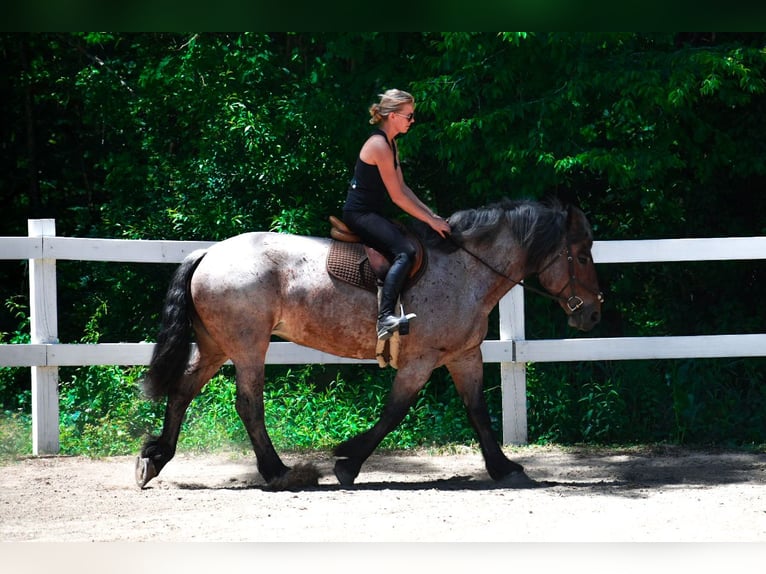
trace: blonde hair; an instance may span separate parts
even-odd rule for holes
[[[397,112],[404,105],[410,103],[414,105],[414,99],[412,95],[405,91],[397,89],[390,89],[379,95],[380,101],[371,105],[369,111],[371,117],[369,123],[374,125],[378,123],[388,116],[391,112]]]

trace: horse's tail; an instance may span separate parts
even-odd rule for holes
[[[189,360],[192,330],[193,306],[190,293],[190,283],[192,276],[205,254],[207,250],[197,250],[187,256],[175,272],[169,285],[162,314],[160,329],[147,374],[143,382],[144,393],[150,398],[156,400],[168,395],[173,386],[182,376]]]

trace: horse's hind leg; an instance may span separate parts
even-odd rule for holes
[[[236,401],[236,410],[243,423],[251,441],[256,457],[259,472],[266,481],[270,482],[288,472],[289,468],[283,463],[273,446],[265,425],[264,388],[265,369],[263,359],[246,365],[235,363],[237,392]],[[265,352],[258,353],[261,357],[265,357]]]
[[[194,358],[182,377],[168,394],[164,420],[161,434],[155,437],[151,437],[145,442],[140,455],[136,462],[135,475],[136,481],[139,487],[144,488],[151,479],[157,476],[165,465],[174,457],[181,426],[188,406],[224,362],[224,358],[203,362],[200,354],[196,353]]]

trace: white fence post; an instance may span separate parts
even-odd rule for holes
[[[57,454],[60,448],[59,437],[58,366],[31,366],[32,414],[32,438],[34,455],[47,454]],[[58,343],[57,306],[56,263],[54,259],[45,258],[45,250],[43,245],[42,259],[30,259],[30,320],[31,342],[35,344],[43,344]],[[55,220],[51,219],[28,220],[28,236],[42,238],[55,236]]]
[[[506,296],[501,299],[499,306],[499,328],[500,340],[511,341],[514,346],[513,362],[501,362],[501,380],[503,431],[503,444],[526,444],[528,439],[527,430],[526,385],[526,363],[516,363],[515,342],[525,340],[524,288],[520,285],[516,285]]]

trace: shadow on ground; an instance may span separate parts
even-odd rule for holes
[[[304,491],[412,491],[417,490],[470,491],[511,490],[535,488],[561,490],[560,494],[575,494],[591,491],[631,497],[641,496],[642,491],[673,487],[698,488],[747,483],[766,485],[766,453],[722,451],[699,451],[670,447],[643,447],[639,449],[614,450],[574,449],[508,454],[511,459],[523,465],[532,484],[516,480],[493,481],[486,473],[480,454],[462,455],[458,457],[405,454],[375,454],[367,461],[353,487],[343,487],[337,483],[332,471],[334,460],[329,454],[314,461],[322,476],[319,485],[300,489]],[[235,472],[227,482],[216,484],[173,481],[174,487],[187,490],[208,489],[269,489],[256,471],[254,459],[242,459],[240,472]],[[313,454],[286,456],[286,464],[313,459]]]

